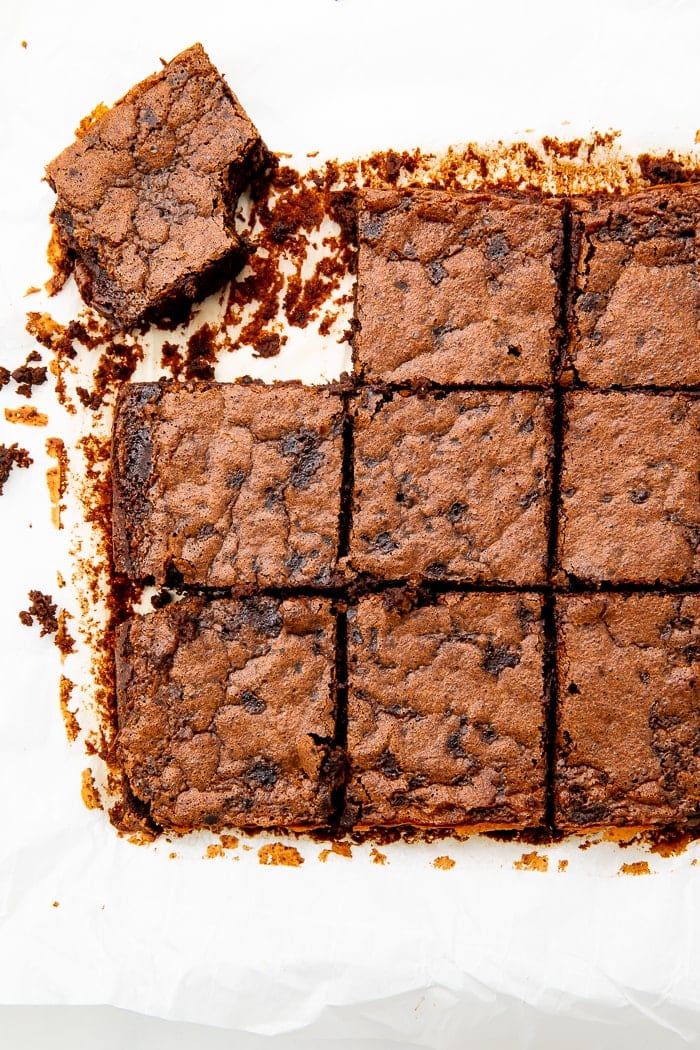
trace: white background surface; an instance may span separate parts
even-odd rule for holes
[[[700,869],[690,865],[696,851],[669,860],[648,856],[654,876],[617,878],[620,864],[638,857],[615,846],[552,848],[547,874],[512,870],[524,848],[478,841],[388,848],[389,866],[371,865],[367,848],[318,864],[319,845],[305,843],[303,868],[261,868],[255,851],[204,861],[202,839],[145,850],[118,839],[101,812],[84,810],[79,793],[84,754],[67,744],[57,702],[58,655],[50,642],[19,626],[29,586],[56,594],[55,571],[65,563],[66,537],[50,528],[43,441],[63,424],[54,412],[47,432],[0,424],[0,439],[26,445],[36,460],[31,471],[14,470],[0,504],[0,548],[4,553],[0,608],[0,1002],[25,1005],[0,1009],[0,1047],[247,1047],[271,1046],[472,1047],[669,1047],[700,1044]],[[619,127],[629,149],[691,149],[700,121],[697,74],[700,39],[700,5],[692,2],[470,3],[317,0],[313,2],[60,4],[5,1],[0,18],[3,160],[0,170],[0,361],[14,368],[33,346],[24,329],[26,310],[38,308],[23,292],[48,277],[44,254],[52,195],[40,180],[45,162],[68,143],[80,118],[101,100],[108,103],[195,39],[201,40],[274,149],[347,157],[383,147],[440,148],[454,142],[520,138],[526,129],[562,137]],[[451,871],[435,870],[431,860],[445,852],[458,861]],[[84,1011],[36,1009],[36,1004],[92,1004]],[[44,386],[34,403],[51,407],[50,391]],[[566,874],[556,872],[559,855],[571,858]],[[18,403],[6,387],[0,405]],[[220,1027],[198,1032],[192,1022]],[[145,1019],[112,1007],[154,1015]]]

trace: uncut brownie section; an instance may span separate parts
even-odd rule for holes
[[[608,594],[557,598],[559,698],[555,776],[556,824],[565,830],[608,825],[647,826],[676,823],[700,816],[700,595]]]
[[[134,87],[47,167],[47,179],[58,196],[53,218],[59,239],[74,258],[75,280],[84,299],[118,325],[125,327],[203,294],[219,280],[235,275],[247,253],[235,230],[234,214],[238,193],[248,179],[267,165],[269,157],[257,130],[199,43],[178,55],[156,74]]]
[[[573,240],[576,247],[572,329],[568,359],[581,381],[595,387],[626,386],[691,386],[700,384],[700,185],[666,186],[623,197],[573,202]]]
[[[345,821],[362,827],[408,825],[430,827],[529,827],[544,822],[545,776],[544,733],[546,700],[543,667],[542,599],[532,594],[445,594],[430,604],[413,607],[404,594],[390,591],[363,599],[348,611],[348,722],[347,745],[350,768]]]
[[[327,601],[302,597],[281,602],[261,597],[241,601],[192,599],[128,621],[117,630],[118,752],[133,794],[149,806],[151,816],[159,826],[183,830],[205,826],[261,826],[314,827],[328,822],[339,763],[330,742],[334,734],[336,701],[334,679],[335,620]]]
[[[696,396],[676,394],[575,392],[565,397],[565,429],[559,527],[559,562],[564,574],[591,584],[600,582],[650,584],[696,583],[700,577],[700,401]]]
[[[369,389],[357,401],[354,423],[354,483],[349,561],[353,569],[388,579],[419,579],[496,582],[524,585],[546,582],[546,571],[552,447],[550,397],[536,392],[463,392],[435,393],[425,396],[381,395]]]
[[[337,556],[340,507],[343,401],[324,388],[289,384],[136,384],[124,387],[118,403],[113,435],[113,531],[115,568],[131,576],[165,582],[172,567],[187,584],[213,586],[327,585],[332,581]]]
[[[551,360],[558,334],[558,280],[563,258],[563,206],[558,200],[516,194],[475,192],[458,194],[429,190],[410,191],[367,191],[360,200],[358,219],[359,254],[358,259],[357,316],[359,326],[354,343],[355,369],[369,381],[404,382],[425,379],[440,384],[489,383],[544,384],[551,380]]]

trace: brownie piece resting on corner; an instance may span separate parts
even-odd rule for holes
[[[47,167],[47,179],[58,196],[52,219],[61,242],[74,259],[75,278],[84,300],[124,329],[146,317],[157,316],[202,295],[238,271],[247,254],[234,228],[234,215],[239,192],[247,181],[269,164],[269,156],[257,130],[199,43],[174,58],[159,72],[133,88]]]
[[[595,826],[620,825],[643,827],[700,818],[700,595],[605,594],[557,598],[559,691],[557,750],[555,773],[556,824],[563,829],[579,829]]]
[[[555,199],[500,192],[451,193],[429,190],[406,192],[392,190],[364,192],[359,205],[358,226],[359,247],[357,298],[358,331],[354,343],[355,369],[369,381],[406,382],[422,378],[437,383],[512,383],[545,384],[551,380],[551,357],[557,343],[559,308],[558,278],[563,258],[563,204]]]
[[[162,827],[184,830],[204,826],[257,826],[314,827],[328,823],[333,788],[341,765],[330,742],[334,734],[336,701],[334,678],[335,620],[327,601],[305,597],[282,601],[260,597],[243,601],[190,599],[120,625],[117,635],[118,752],[133,794],[149,806],[152,819]]]
[[[545,797],[545,689],[543,662],[542,598],[531,594],[498,594],[442,595],[431,604],[414,607],[402,592],[389,592],[363,599],[348,611],[348,757],[350,765],[345,821],[362,827],[409,825],[424,827],[521,828],[543,824]]]
[[[296,382],[268,385],[253,382],[232,384],[136,384],[124,386],[118,402],[113,433],[113,534],[115,570],[136,578],[154,577],[157,583],[164,583],[171,567],[181,574],[184,583],[217,587],[252,586],[321,585],[331,584],[338,550],[342,452],[343,400],[322,387],[305,387]]]
[[[628,196],[573,202],[573,228],[575,279],[573,299],[574,319],[568,358],[581,381],[592,386],[692,386],[700,383],[700,185],[664,186]]]
[[[564,573],[588,583],[691,583],[700,581],[700,398],[687,394],[575,392],[565,397],[566,426],[564,439],[559,536],[559,566]]]
[[[389,579],[422,579],[495,582],[524,585],[545,583],[550,495],[551,427],[551,399],[537,392],[456,392],[384,397],[369,389],[359,399],[355,415],[353,500],[349,560],[353,569]]]

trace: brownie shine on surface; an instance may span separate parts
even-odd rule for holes
[[[315,827],[329,822],[332,795],[340,766],[331,743],[335,730],[336,705],[334,671],[335,619],[326,600],[302,597],[283,601],[260,597],[243,601],[190,599],[120,625],[117,640],[118,751],[133,794],[148,806],[151,817],[160,827],[185,830],[198,827],[253,826]]]
[[[408,825],[438,827],[522,828],[542,824],[545,816],[545,723],[546,693],[543,669],[544,640],[541,597],[529,594],[450,594],[414,608],[403,594],[391,591],[363,599],[348,611],[348,754],[350,770],[345,821],[363,827]]]
[[[576,251],[572,333],[568,359],[582,382],[594,387],[660,386],[683,387],[700,385],[700,184],[682,186],[665,186],[622,197],[604,197],[574,202],[573,222]]]
[[[173,59],[159,72],[131,89],[122,99],[90,125],[84,134],[47,166],[47,180],[58,195],[53,220],[60,241],[73,258],[75,279],[84,300],[124,329],[147,317],[157,316],[202,295],[237,272],[248,253],[235,231],[235,209],[239,193],[247,181],[267,165],[269,156],[256,128],[198,43]]]
[[[550,504],[550,466],[553,450],[550,398],[537,392],[453,392],[423,396],[395,396],[388,400],[368,389],[359,399],[356,410],[354,446],[354,482],[350,561],[355,570],[392,580],[421,578],[470,582],[486,581],[527,585],[545,582]]]
[[[154,577],[157,583],[164,583],[173,568],[186,584],[218,587],[247,586],[327,585],[332,581],[338,550],[341,481],[343,400],[321,387],[305,387],[297,383],[266,385],[258,383],[171,385],[129,384],[122,391],[117,408],[113,442],[113,534],[115,569],[135,578]]]
[[[354,344],[356,370],[368,382],[409,382],[424,378],[438,384],[544,384],[551,381],[551,363],[559,332],[559,280],[563,257],[564,231],[562,202],[554,198],[494,192],[450,193],[426,189],[411,191],[367,191],[361,196],[358,220],[359,257],[358,262],[357,319],[359,325]]]
[[[700,595],[604,594],[583,596],[562,596],[557,599],[559,693],[557,751],[555,774],[556,825],[571,830],[614,825],[648,827],[700,819]]]

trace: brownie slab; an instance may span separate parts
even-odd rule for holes
[[[477,594],[440,596],[433,604],[413,608],[400,594],[388,592],[363,599],[348,611],[348,752],[350,770],[345,819],[362,827],[408,825],[428,827],[528,827],[544,822],[545,776],[544,734],[545,716],[542,602],[536,595]]]
[[[354,347],[356,369],[369,381],[406,382],[422,378],[438,383],[548,383],[551,378],[551,357],[558,337],[558,278],[563,256],[563,205],[557,200],[515,194],[478,192],[457,194],[430,190],[411,191],[367,191],[360,200],[358,220],[359,251],[357,297],[358,330]]]
[[[573,202],[574,243],[578,246],[575,264],[574,319],[569,358],[581,381],[594,387],[627,386],[690,386],[700,384],[700,185],[666,186],[624,197]]]
[[[424,396],[394,396],[388,400],[369,389],[358,400],[355,416],[353,510],[349,558],[352,568],[388,579],[422,579],[501,582],[523,585],[545,582],[550,489],[549,471],[552,449],[549,396],[531,391],[512,393],[454,392]]]
[[[565,397],[566,430],[564,440],[559,533],[559,560],[562,571],[585,582],[640,583],[688,583],[700,580],[700,400],[692,395],[575,392]]]
[[[281,602],[260,597],[243,601],[190,599],[120,625],[117,637],[118,752],[134,796],[148,804],[152,818],[164,828],[188,829],[206,826],[258,826],[313,827],[327,823],[338,764],[330,742],[334,733],[336,700],[334,682],[335,621],[327,601],[302,597]]]
[[[700,815],[700,595],[605,595],[562,597],[557,600],[559,704],[555,778],[556,824],[566,830],[611,825],[642,827],[681,822]]]
[[[173,59],[158,73],[134,87],[47,167],[47,179],[58,196],[53,218],[61,242],[75,258],[75,278],[84,300],[122,327],[129,327],[146,316],[166,312],[182,300],[192,300],[238,271],[247,254],[234,228],[235,208],[240,187],[269,161],[258,131],[198,43]]]
[[[239,584],[249,586],[322,585],[331,583],[337,555],[340,506],[343,407],[341,399],[323,388],[297,384],[211,384],[135,384],[124,387],[118,403],[113,436],[113,527],[115,569],[136,578],[154,577],[157,583],[165,583],[170,567],[178,571],[186,584],[221,587]]]

